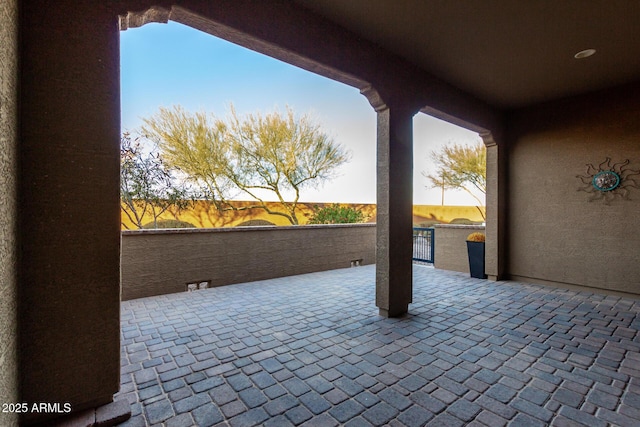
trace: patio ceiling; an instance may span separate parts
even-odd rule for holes
[[[487,0],[480,2],[456,0],[375,0],[294,0],[298,3],[416,65],[455,86],[498,108],[517,108],[545,101],[593,91],[640,80],[640,32],[637,25],[640,20],[640,2],[624,0],[544,0],[524,2],[515,0]],[[595,56],[579,60],[573,58],[576,53],[586,49],[597,49]]]

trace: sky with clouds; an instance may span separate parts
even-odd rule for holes
[[[308,202],[376,203],[376,113],[357,89],[298,68],[177,23],[167,24],[151,24],[121,32],[121,94],[122,130],[134,132],[141,125],[143,117],[148,117],[157,112],[159,107],[168,107],[178,104],[190,111],[206,111],[222,117],[227,114],[231,103],[239,114],[284,110],[288,105],[298,114],[310,114],[335,141],[345,146],[352,154],[350,162],[341,167],[336,178],[317,189],[308,188],[301,192],[301,200]],[[414,204],[441,204],[441,189],[426,189],[427,182],[420,172],[435,168],[428,153],[449,142],[472,143],[478,140],[477,134],[420,113],[414,117]],[[475,205],[474,200],[463,192],[447,190],[445,194],[445,205]]]

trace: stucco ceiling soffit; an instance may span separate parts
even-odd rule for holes
[[[429,73],[497,108],[510,109],[640,81],[640,56],[633,52],[640,52],[640,2],[624,0],[541,0],[533,2],[506,0],[485,0],[479,3],[462,0],[325,0],[293,0],[299,4]],[[583,59],[575,59],[574,54],[585,49],[595,49],[597,54]]]

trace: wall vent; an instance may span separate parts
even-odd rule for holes
[[[186,290],[187,292],[191,292],[199,290],[206,289],[211,287],[211,280],[208,280],[204,281],[198,281],[186,284]]]

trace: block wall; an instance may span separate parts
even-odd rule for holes
[[[123,231],[122,239],[122,300],[186,291],[187,283],[210,281],[212,287],[333,269],[350,267],[352,260],[362,260],[362,264],[375,263],[376,224],[350,225],[279,227],[249,227],[212,229]]]
[[[0,204],[0,289],[0,342],[0,403],[18,402],[17,371],[17,230],[16,225],[17,209],[16,175],[17,171],[18,117],[17,109],[18,103],[18,0],[5,0],[0,3],[0,192],[2,200]],[[0,412],[0,426],[14,426],[19,423],[16,414]]]
[[[466,239],[468,235],[474,232],[484,232],[486,227],[480,226],[454,225],[436,225],[434,234],[435,242],[434,267],[441,269],[469,273],[468,253],[467,252]]]

